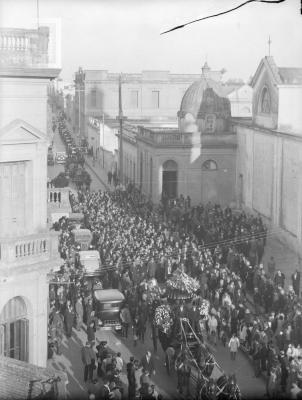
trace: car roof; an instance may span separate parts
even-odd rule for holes
[[[81,261],[95,259],[93,260],[98,259],[98,260],[100,259],[100,255],[98,251],[96,250],[89,250],[85,251],[79,251],[80,259]]]
[[[94,291],[95,298],[99,301],[109,301],[107,302],[114,301],[122,301],[126,298],[124,296],[119,290],[115,289],[98,289]]]

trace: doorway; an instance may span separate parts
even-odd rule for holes
[[[167,160],[163,165],[162,187],[162,192],[165,196],[167,198],[172,199],[177,197],[177,191],[178,173],[178,169],[177,164],[176,162],[172,160]]]

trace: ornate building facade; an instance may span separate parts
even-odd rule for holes
[[[47,27],[36,31],[2,29],[0,51],[6,58],[6,62],[0,65],[0,108],[1,112],[0,127],[0,197],[1,201],[0,212],[0,355],[44,367],[46,366],[47,356],[48,288],[47,274],[52,269],[57,267],[61,262],[58,251],[58,238],[56,233],[50,233],[47,224],[47,88],[49,81],[58,76],[60,70],[49,66],[47,57],[48,41]],[[14,54],[12,58],[8,58],[8,53]],[[41,39],[42,45],[36,45]]]
[[[123,74],[122,78],[123,86],[123,110],[125,115],[132,120],[139,120],[143,121],[148,120],[162,121],[175,120],[177,111],[182,98],[189,85],[190,85],[199,78],[199,74],[173,74],[168,71],[157,71],[143,71],[140,73],[133,73]],[[84,70],[80,68],[75,74],[75,126],[76,130],[81,132],[82,136],[87,136],[87,126],[89,117],[101,118],[104,116],[106,120],[114,118],[118,115],[118,86],[120,74],[115,73],[111,73],[106,70]],[[208,68],[208,75],[218,81],[222,79],[224,70],[218,71],[213,71]],[[207,64],[202,68],[207,69]]]
[[[178,118],[178,125],[173,127],[165,126],[138,126],[136,134],[131,136],[126,134],[124,141],[128,142],[126,148],[131,145],[133,159],[135,141],[136,137],[136,160],[131,161],[137,166],[136,173],[136,184],[155,202],[159,202],[163,195],[173,198],[181,195],[190,196],[193,204],[210,201],[229,204],[235,201],[236,136],[230,129],[231,110],[229,100],[224,96],[228,89],[212,73],[206,63],[198,80],[192,83],[186,91],[180,103],[180,108],[177,114]],[[125,151],[124,158],[128,158],[130,154]],[[127,177],[132,181],[130,172]]]

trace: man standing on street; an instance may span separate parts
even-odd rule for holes
[[[130,361],[131,362],[127,363],[127,370],[128,388],[128,397],[129,399],[133,399],[135,398],[136,386],[135,378],[135,374],[134,357],[132,356],[130,357]]]
[[[271,279],[273,280],[275,276],[275,270],[276,266],[275,261],[273,255],[272,257],[271,255],[270,260],[268,263],[268,274],[270,278]]]
[[[293,289],[297,297],[299,297],[300,285],[300,273],[297,268],[296,271],[291,275]]]
[[[141,367],[149,372],[150,376],[153,374],[154,376],[155,374],[155,367],[153,358],[150,351],[147,351],[145,355],[142,357],[141,362]]]
[[[76,328],[79,332],[81,330],[83,323],[83,307],[82,300],[81,296],[78,296],[75,306],[76,316]]]
[[[284,288],[285,279],[285,275],[279,270],[278,270],[275,276],[274,281],[276,286],[281,286],[279,287]]]
[[[240,342],[238,338],[235,333],[234,333],[231,338],[228,345],[230,350],[231,359],[234,360],[236,359],[236,355],[238,350],[240,346]]]
[[[210,337],[209,338],[211,343],[214,343],[215,347],[217,343],[217,331],[218,323],[216,318],[214,314],[212,314],[209,319],[208,322],[209,333]]]
[[[92,348],[92,346],[90,342],[86,342],[86,345],[82,347],[81,354],[82,361],[84,366],[84,382],[86,382],[88,378],[90,382],[93,378],[93,371],[95,364],[95,354]]]

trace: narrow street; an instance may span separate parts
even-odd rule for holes
[[[91,177],[92,181],[91,182],[91,190],[94,191],[102,190],[106,190],[106,188],[96,173],[90,168],[86,165],[85,167],[89,173]],[[55,162],[54,166],[48,165],[47,169],[48,177],[51,180],[55,178],[60,172],[64,172],[64,164],[59,164]],[[54,157],[56,153],[56,152],[65,151],[65,146],[57,130],[56,131],[53,138],[53,147]],[[72,181],[68,184],[72,187],[73,187]]]
[[[120,351],[125,365],[129,360],[130,356],[134,355],[136,359],[140,360],[147,350],[150,350],[155,358],[156,374],[153,380],[160,393],[167,399],[181,398],[176,389],[177,381],[175,371],[171,377],[168,376],[164,365],[164,354],[159,342],[157,354],[154,353],[151,337],[151,331],[149,326],[146,333],[146,339],[144,344],[138,342],[136,348],[133,344],[132,331],[127,339],[123,338],[117,333],[110,331],[98,330],[96,336],[100,340],[106,340],[110,349],[115,353]],[[62,356],[55,355],[53,360],[48,361],[49,365],[58,370],[65,370],[68,375],[69,383],[67,387],[69,396],[72,399],[84,398],[92,384],[86,385],[83,380],[83,365],[81,359],[81,348],[85,343],[87,339],[86,333],[83,329],[79,332],[73,329],[72,337],[68,340],[64,337]],[[255,378],[253,369],[251,363],[245,354],[239,351],[236,361],[231,361],[229,350],[219,342],[213,353],[217,362],[227,374],[231,374],[235,373],[243,398],[263,398],[265,391],[265,381],[261,378]],[[120,376],[127,389],[126,368]]]

